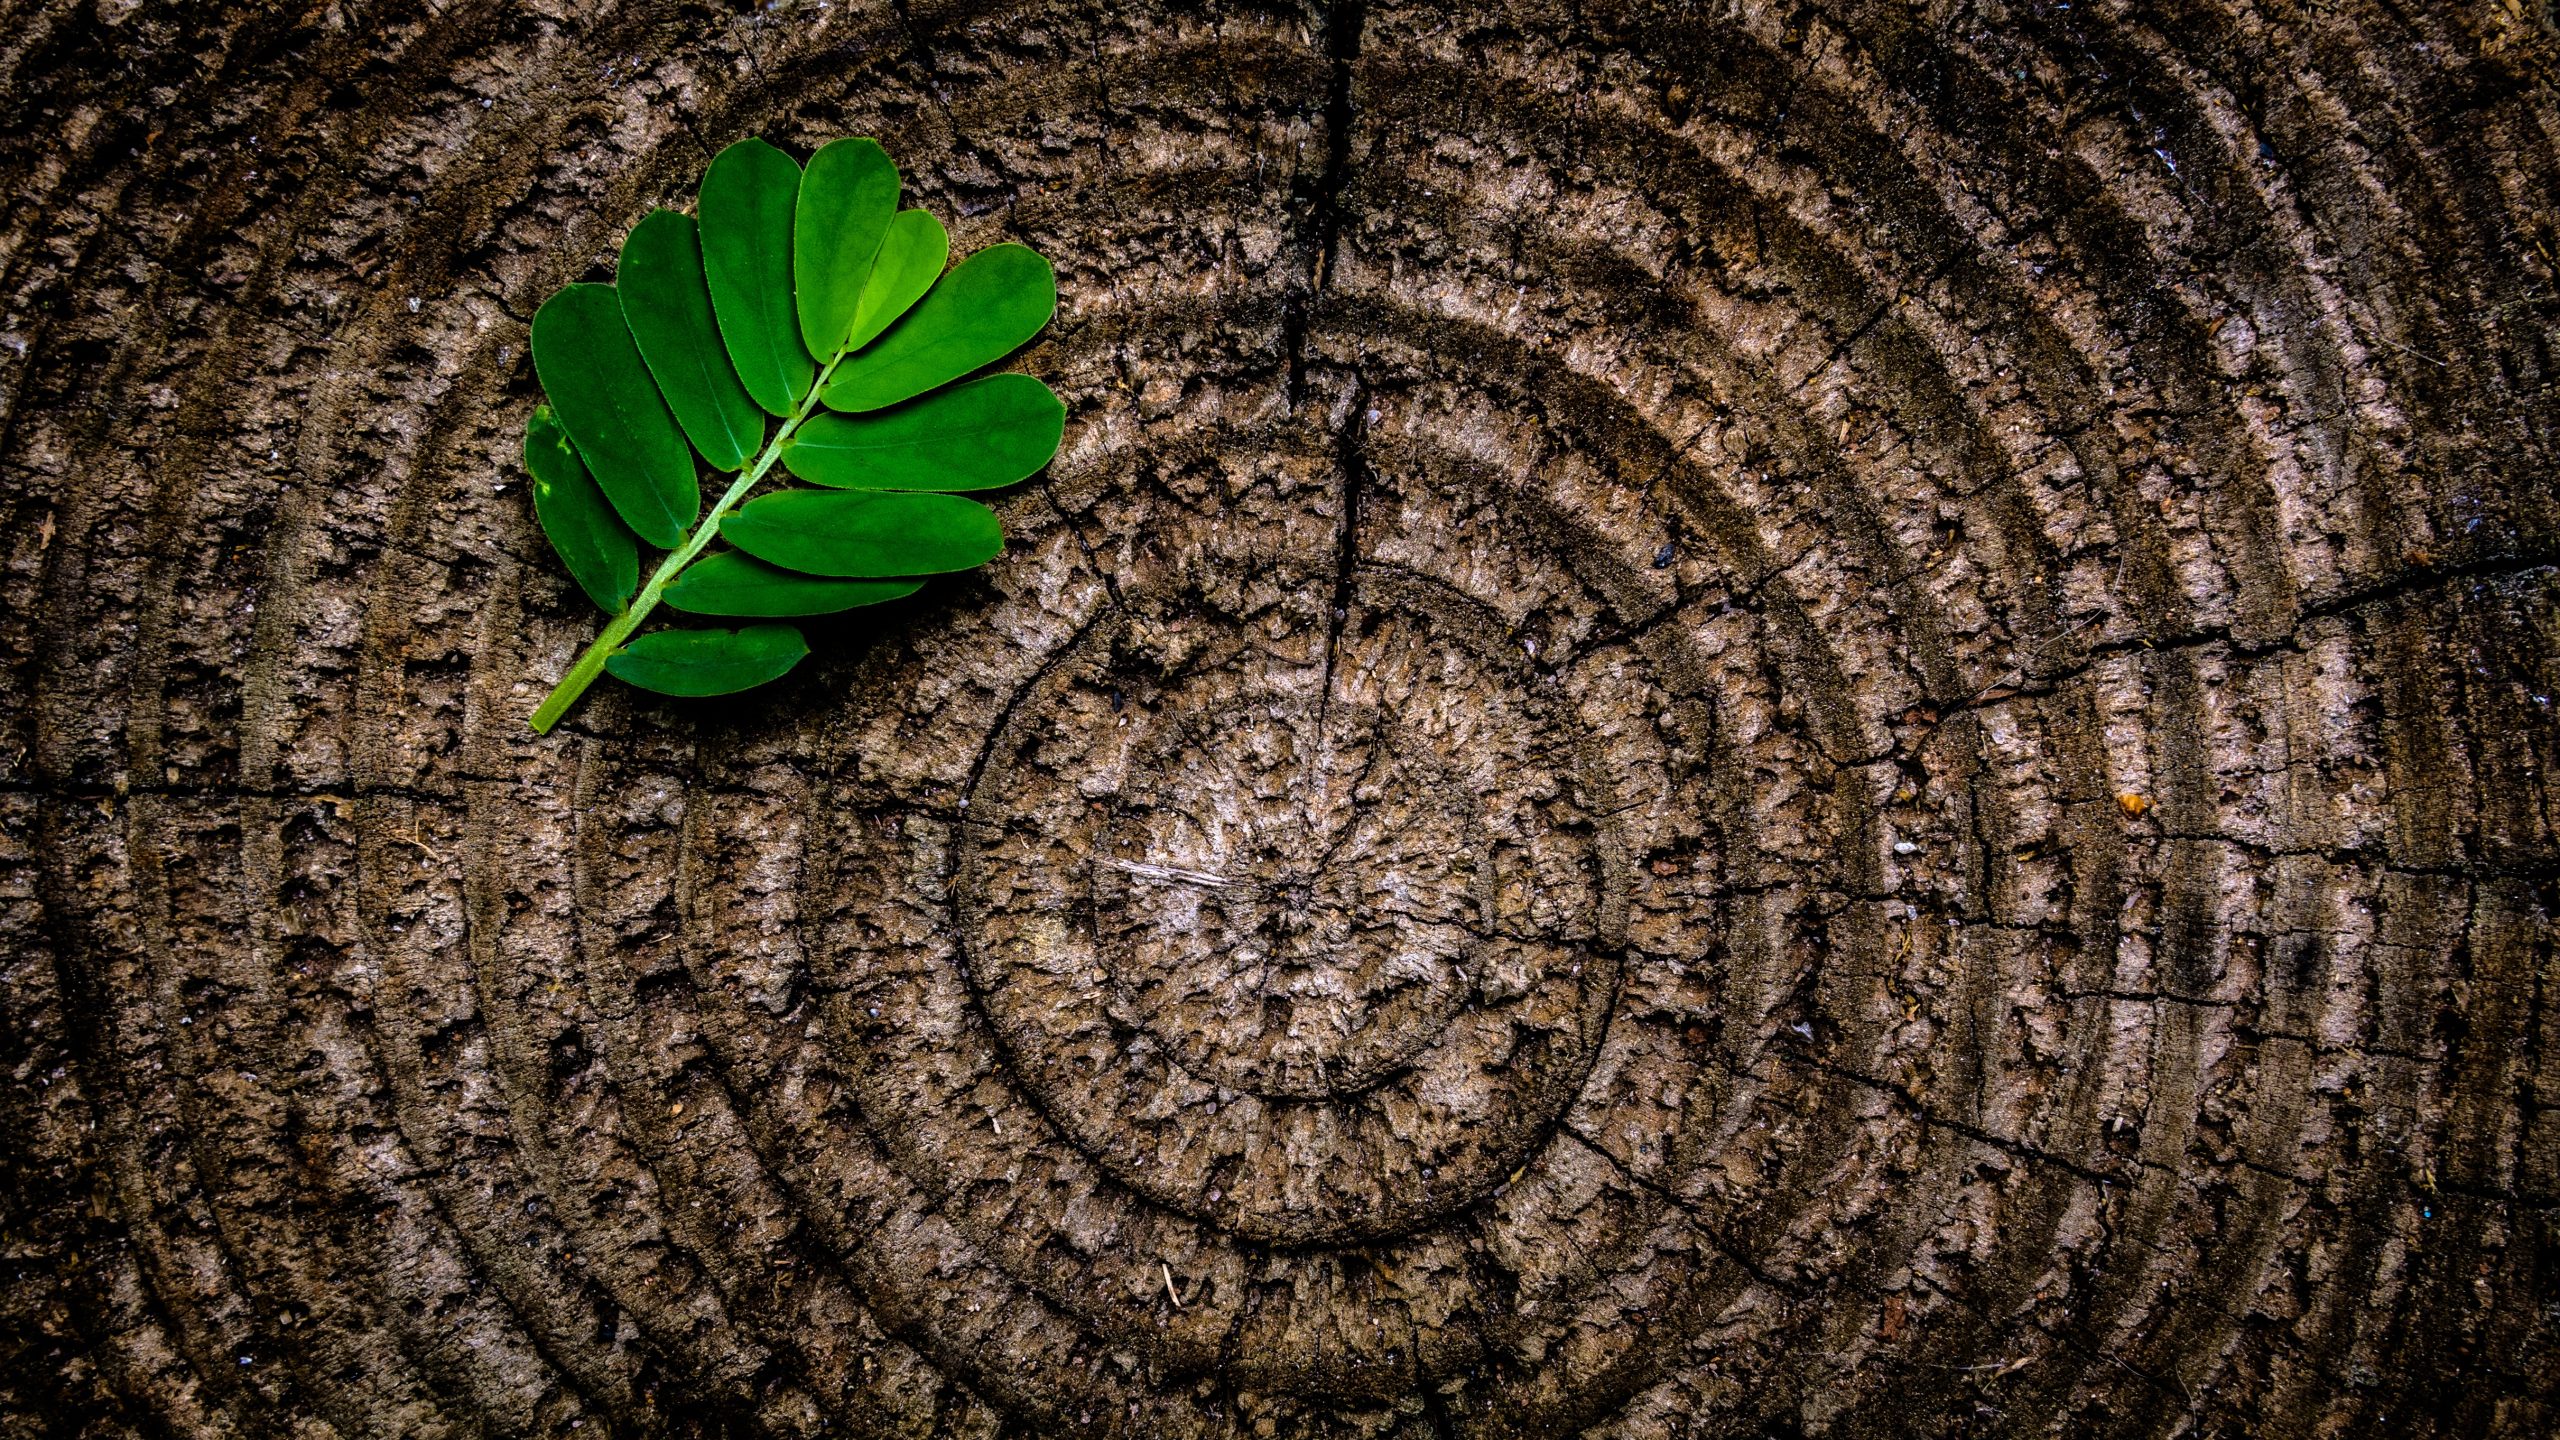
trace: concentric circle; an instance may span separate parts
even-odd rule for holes
[[[1233,555],[1202,564],[1199,587],[1157,603],[1139,596],[1099,621],[1020,693],[969,793],[957,919],[980,1003],[1042,1111],[1117,1180],[1157,1203],[1254,1241],[1334,1244],[1396,1234],[1480,1199],[1530,1155],[1579,1090],[1605,1028],[1621,941],[1601,898],[1621,886],[1608,777],[1490,612],[1434,582],[1391,572],[1322,577],[1267,559]],[[1324,611],[1339,597],[1339,633]]]
[[[1319,1438],[2547,1433],[2554,1428],[2552,940],[2555,590],[2552,32],[2531,6],[1964,10],[1342,5],[1221,12],[959,4],[615,8],[82,4],[12,12],[0,83],[24,134],[0,145],[0,470],[14,513],[0,613],[6,1215],[0,1415],[50,1433]],[[998,500],[1010,542],[993,568],[811,629],[813,659],[768,693],[687,705],[601,688],[549,739],[523,719],[598,622],[543,549],[511,453],[534,394],[524,321],[741,134],[812,144],[875,134],[964,253],[1012,237],[1060,261],[1060,320],[1022,360],[1071,404],[1061,459]]]

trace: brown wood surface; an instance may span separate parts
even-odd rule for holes
[[[0,0],[0,1338],[0,1435],[17,1436],[1377,1437],[2547,1436],[2560,1426],[2560,798],[2559,49],[2549,0],[1221,6]],[[738,136],[811,144],[876,134],[965,251],[1011,237],[1057,258],[1061,318],[1025,358],[1072,407],[1059,461],[999,501],[1012,543],[986,572],[811,629],[815,656],[784,684],[735,702],[661,703],[606,683],[549,739],[523,722],[597,622],[542,544],[513,451],[535,393],[525,321]]]

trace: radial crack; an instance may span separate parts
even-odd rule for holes
[[[1351,131],[1353,122],[1352,73],[1358,57],[1365,20],[1365,0],[1343,0],[1326,11],[1324,41],[1331,68],[1324,117],[1327,149],[1326,160],[1309,199],[1314,236],[1314,256],[1307,286],[1286,298],[1283,309],[1283,342],[1288,364],[1287,401],[1293,412],[1304,390],[1306,336],[1314,304],[1329,282],[1337,256],[1342,216],[1341,199],[1350,165]]]
[[[1370,395],[1364,381],[1356,384],[1337,434],[1336,459],[1341,478],[1333,592],[1326,617],[1327,626],[1316,728],[1319,739],[1326,733],[1326,721],[1333,693],[1339,644],[1347,619],[1358,558],[1360,505],[1369,477],[1366,445]]]

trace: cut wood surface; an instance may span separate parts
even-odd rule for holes
[[[2549,1435],[2560,1429],[2560,389],[2560,40],[2548,2],[1230,5],[0,0],[0,1333],[0,1436],[1288,1438]],[[605,681],[547,738],[525,721],[600,618],[541,540],[522,467],[531,314],[746,135],[790,149],[877,136],[963,256],[1018,240],[1057,262],[1059,318],[1021,358],[1069,407],[1058,460],[993,499],[1010,543],[988,568],[810,625],[811,658],[765,692],[669,702]]]

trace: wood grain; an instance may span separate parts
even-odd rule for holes
[[[0,907],[0,1433],[35,1436],[1691,1437],[2547,1435],[2560,1425],[2560,963],[2554,956],[2560,609],[2556,32],[2536,3],[1298,6],[239,4],[0,2]],[[807,153],[841,134],[878,136],[963,254],[1018,239],[1058,261],[1060,318],[1024,358],[1070,405],[1060,459],[997,499],[1011,545],[989,569],[809,627],[813,657],[767,693],[671,703],[605,684],[548,739],[524,719],[597,622],[537,532],[515,449],[534,401],[526,322],[746,134]]]

